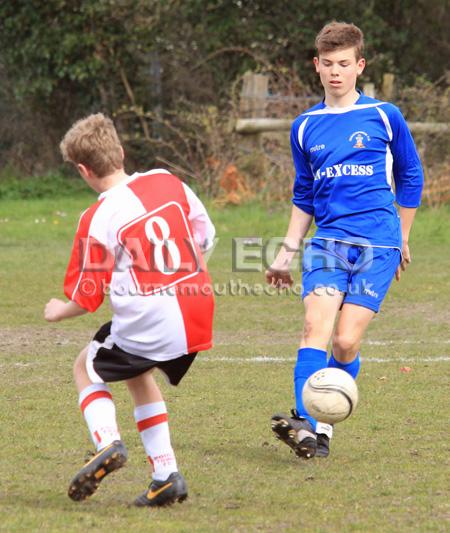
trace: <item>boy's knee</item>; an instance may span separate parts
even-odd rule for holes
[[[342,362],[349,362],[353,360],[355,356],[359,349],[359,339],[354,336],[350,333],[340,334],[338,333],[334,336],[332,344],[333,354],[335,358]]]
[[[75,380],[83,376],[87,373],[86,368],[87,347],[83,349],[75,360],[73,367],[73,373]]]

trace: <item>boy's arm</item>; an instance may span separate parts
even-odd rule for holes
[[[313,215],[306,213],[295,205],[292,206],[291,216],[287,232],[282,246],[275,260],[265,273],[266,281],[273,286],[280,287],[292,286],[293,279],[289,271],[293,259],[295,255],[299,250],[300,246],[312,223]]]
[[[396,279],[400,281],[401,273],[412,260],[409,249],[409,236],[417,208],[420,204],[424,178],[420,159],[411,134],[404,118],[399,109],[393,106],[388,106],[389,122],[392,128],[390,145],[393,157],[393,170],[396,189],[396,201],[399,207],[402,236],[402,260],[396,272]]]
[[[296,175],[294,182],[291,217],[287,233],[282,246],[274,262],[265,273],[266,281],[273,286],[284,287],[292,285],[293,280],[289,271],[291,263],[310,227],[314,216],[313,197],[313,183],[314,179],[308,159],[303,149],[304,132],[307,119],[300,117],[292,124],[290,139],[291,149]],[[302,132],[301,137],[298,131]]]
[[[114,265],[114,257],[105,244],[106,238],[103,234],[106,226],[95,222],[94,216],[102,204],[101,200],[82,213],[74,240],[71,254],[64,282],[64,292],[69,301],[52,298],[45,306],[44,315],[45,321],[54,322],[82,315],[88,312],[93,312],[100,306],[104,299],[106,289],[110,282]]]
[[[100,200],[81,215],[64,281],[64,293],[68,299],[89,312],[94,312],[103,302],[108,287],[111,281],[115,262],[114,252],[107,247],[107,233],[109,217],[109,211],[100,211],[104,205]]]
[[[65,302],[61,300],[56,298],[52,298],[46,305],[44,312],[44,318],[49,322],[56,322],[65,319],[83,315],[87,313],[88,311],[77,304],[76,302],[72,301]]]
[[[399,210],[401,224],[402,236],[402,260],[396,272],[395,276],[397,281],[400,281],[401,275],[401,271],[405,271],[408,264],[411,263],[411,257],[409,247],[409,236],[411,228],[413,223],[417,208],[412,208],[400,207]]]

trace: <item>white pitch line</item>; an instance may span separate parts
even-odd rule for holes
[[[292,357],[254,356],[256,357],[212,357],[200,355],[196,360],[201,363],[202,362],[244,363],[290,363],[292,364],[296,362],[296,358]],[[450,361],[450,356],[443,355],[445,356],[427,357],[408,357],[386,358],[374,358],[370,357],[366,358],[361,358],[361,361],[365,363],[373,363],[377,364],[382,363],[425,363],[448,362]],[[0,364],[0,369],[9,367],[24,368],[32,368],[38,365],[45,364],[41,362],[31,362],[27,363],[17,362]]]
[[[296,361],[296,358],[265,356],[258,356],[245,358],[241,357],[214,357],[202,356],[200,355],[197,360],[201,362],[214,362],[237,363],[285,363],[287,362],[292,363]],[[385,363],[410,362],[421,363],[446,362],[450,361],[450,356],[443,355],[445,356],[427,357],[407,357],[385,358],[361,358],[361,361],[367,363]]]
[[[383,341],[369,340],[363,341],[363,344],[370,345],[378,346],[397,345],[403,345],[408,344],[406,345],[439,344],[450,344],[450,339],[438,340],[440,339],[429,339],[425,338],[423,341],[405,340],[389,340]]]
[[[418,363],[437,362],[445,362],[450,361],[450,356],[444,356],[428,357],[410,357],[388,358],[378,358],[374,357],[366,358],[361,358],[361,362],[376,363],[380,363],[397,362],[395,361],[402,362],[414,362]]]

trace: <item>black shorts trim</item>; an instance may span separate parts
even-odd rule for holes
[[[160,361],[149,359],[129,353],[123,350],[115,344],[110,344],[106,341],[110,335],[111,325],[111,321],[102,326],[95,335],[93,340],[100,344],[91,361],[94,370],[104,382],[112,382],[121,381],[134,378],[144,373],[153,368],[157,368],[165,374],[170,384],[174,385],[178,385],[190,367],[198,352],[183,355],[170,360]]]

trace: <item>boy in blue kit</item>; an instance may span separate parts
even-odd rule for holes
[[[314,219],[318,230],[305,247],[303,262],[303,298],[305,313],[303,332],[294,373],[296,408],[290,415],[277,414],[272,417],[272,429],[277,437],[291,447],[300,458],[328,457],[332,426],[316,422],[305,410],[301,398],[304,382],[316,371],[327,366],[343,369],[356,379],[360,365],[360,343],[368,325],[379,309],[394,276],[400,281],[400,274],[411,261],[408,240],[416,210],[420,203],[423,181],[423,172],[413,140],[401,112],[394,105],[367,97],[356,90],[356,81],[365,68],[362,31],[352,24],[333,22],[324,27],[316,37],[317,56],[313,61],[325,92],[324,100],[295,119],[291,131],[291,146],[296,173],[291,217],[284,243],[274,262],[266,273],[266,282],[279,287],[289,286],[294,282],[288,269]],[[327,348],[331,338],[332,354],[327,359]]]

